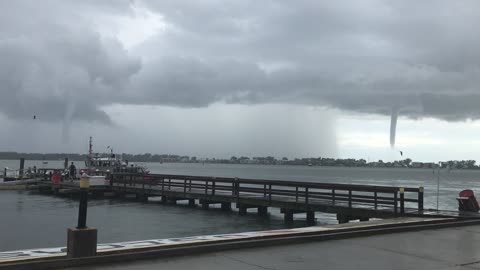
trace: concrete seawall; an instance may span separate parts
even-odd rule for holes
[[[250,248],[264,246],[296,244],[309,242],[342,239],[400,232],[414,231],[454,227],[480,224],[480,220],[460,221],[453,219],[400,218],[394,219],[337,225],[300,228],[294,229],[252,232],[233,234],[150,240],[98,245],[98,256],[78,259],[66,259],[64,248],[56,248],[20,251],[4,252],[0,253],[0,269],[22,270],[27,269],[51,269],[77,266],[138,260],[143,259],[162,258],[176,256],[182,256],[201,253],[216,252],[233,249]]]

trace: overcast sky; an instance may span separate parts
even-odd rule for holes
[[[35,152],[86,152],[88,136],[93,135],[98,152],[111,145],[119,152],[173,153],[202,156],[271,155],[278,157],[324,156],[390,160],[401,158],[398,151],[415,160],[480,159],[480,123],[476,121],[480,116],[480,36],[476,34],[480,19],[479,1],[397,1],[363,0],[343,2],[333,1],[247,1],[212,0],[192,1],[173,0],[151,1],[94,0],[82,1],[53,0],[35,1],[0,1],[0,150]],[[390,144],[391,117],[398,115],[395,149]]]

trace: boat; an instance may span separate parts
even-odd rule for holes
[[[145,167],[135,164],[131,163],[127,160],[122,159],[121,155],[117,155],[113,153],[113,148],[109,146],[106,148],[110,150],[110,153],[104,153],[102,154],[93,152],[93,146],[92,137],[90,137],[89,144],[89,151],[85,164],[86,168],[79,170],[80,175],[87,174],[90,178],[90,185],[103,185],[108,184],[109,178],[110,173],[118,172],[131,173],[137,173],[148,174],[149,172]]]

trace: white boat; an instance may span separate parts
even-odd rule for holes
[[[143,167],[132,163],[130,163],[126,160],[122,160],[121,156],[117,155],[113,153],[113,149],[109,146],[106,148],[110,150],[110,153],[98,154],[100,153],[94,153],[93,150],[92,137],[90,137],[89,146],[89,153],[85,162],[86,168],[78,170],[80,175],[85,174],[89,175],[90,179],[90,186],[101,185],[108,185],[109,183],[108,177],[111,173],[115,172],[138,173],[148,173],[150,172]]]

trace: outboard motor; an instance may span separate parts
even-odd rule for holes
[[[476,199],[472,190],[464,190],[459,193],[459,197],[457,198],[459,205],[459,211],[478,212],[480,209],[479,205]]]

